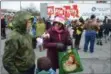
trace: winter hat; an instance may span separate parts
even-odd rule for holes
[[[57,16],[54,20],[54,22],[56,22],[60,23],[64,25],[65,23],[65,19],[66,18]]]

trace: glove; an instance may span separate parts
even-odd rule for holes
[[[57,43],[57,48],[59,51],[63,51],[65,46],[63,43]]]

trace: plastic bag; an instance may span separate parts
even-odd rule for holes
[[[74,73],[83,71],[83,67],[81,63],[79,55],[76,49],[70,49],[65,52],[60,52],[58,53],[59,57],[59,74],[63,74]]]

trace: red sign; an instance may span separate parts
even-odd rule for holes
[[[74,4],[72,5],[67,5],[60,7],[55,7],[57,6],[53,7],[55,6],[49,6],[48,9],[48,15],[51,16],[53,14],[57,16],[65,16],[66,18],[66,19],[70,17],[70,16],[74,18],[77,17],[78,19],[79,15],[79,12],[78,5]]]
[[[74,15],[72,16],[76,17],[79,17],[79,12],[78,5],[73,5]]]
[[[53,13],[54,15],[54,6],[48,6],[47,8],[47,12],[50,17]]]
[[[64,15],[64,11],[63,8],[55,8],[55,15],[58,16],[63,16]]]
[[[69,6],[64,6],[64,14],[66,18],[69,18],[70,16],[70,11],[71,7]]]

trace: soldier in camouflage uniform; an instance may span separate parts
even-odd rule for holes
[[[32,48],[32,40],[31,36],[27,33],[27,31],[26,27],[27,21],[30,17],[30,14],[26,12],[22,11],[23,12],[17,12],[15,15],[13,23],[14,29],[9,38],[5,43],[5,46],[3,58],[3,63],[4,67],[8,72],[10,74],[34,74],[35,64],[35,54]]]

